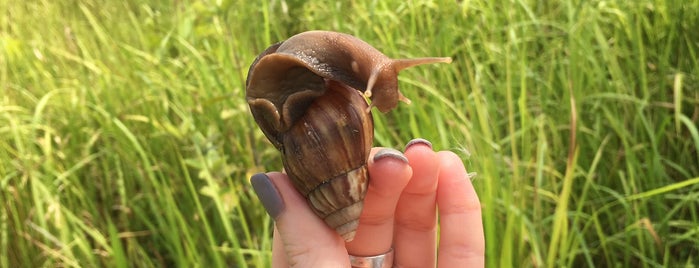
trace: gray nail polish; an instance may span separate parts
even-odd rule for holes
[[[386,158],[390,158],[402,161],[403,162],[408,163],[408,159],[399,151],[391,148],[385,148],[380,150],[373,156],[373,161],[376,162],[381,159]]]
[[[258,173],[251,177],[250,181],[255,192],[265,209],[272,218],[276,219],[279,214],[284,210],[285,206],[283,201],[279,192],[275,186],[267,175],[263,173]]]
[[[406,144],[405,149],[406,150],[410,147],[414,145],[421,144],[428,146],[430,148],[432,148],[432,144],[428,140],[420,138],[417,138],[410,141]]]

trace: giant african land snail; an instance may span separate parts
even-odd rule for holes
[[[246,97],[254,118],[265,135],[282,154],[283,165],[295,187],[308,201],[313,211],[347,241],[352,241],[357,227],[369,179],[367,161],[373,141],[373,123],[370,110],[374,106],[384,113],[396,107],[399,100],[410,103],[399,91],[397,76],[399,71],[415,65],[452,61],[447,58],[390,59],[367,43],[351,35],[326,31],[311,31],[298,34],[285,41],[272,45],[256,58],[250,67],[246,84]],[[370,106],[364,96],[371,98]]]

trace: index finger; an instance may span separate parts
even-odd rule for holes
[[[370,177],[371,177],[364,202],[364,206],[354,240],[346,244],[348,253],[355,256],[371,256],[385,253],[391,248],[393,240],[394,215],[397,203],[404,188],[409,181],[413,171],[408,164],[408,161],[403,154],[396,150],[383,148],[372,148],[370,160],[368,164]]]
[[[441,164],[437,192],[437,203],[440,221],[440,236],[438,256],[438,267],[484,267],[485,241],[481,213],[480,202],[464,166],[460,158],[452,152],[442,151],[437,154]]]

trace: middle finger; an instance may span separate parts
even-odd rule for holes
[[[396,221],[394,234],[395,264],[400,267],[434,267],[436,259],[436,194],[439,170],[439,165],[436,155],[428,141],[421,139],[417,139],[408,143],[405,153],[413,170],[413,175],[403,192],[398,202],[396,210]]]

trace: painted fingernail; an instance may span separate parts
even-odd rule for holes
[[[267,175],[263,173],[258,173],[251,177],[250,181],[255,192],[268,214],[274,219],[284,210],[285,206],[283,201],[279,192],[275,186]]]
[[[379,161],[380,159],[389,158],[399,160],[403,162],[408,163],[408,159],[399,151],[391,148],[384,148],[380,150],[374,155],[373,160],[375,162]]]
[[[410,141],[406,144],[405,149],[406,150],[410,147],[414,145],[420,144],[428,146],[430,148],[432,148],[432,144],[428,140],[420,138],[417,138]]]

